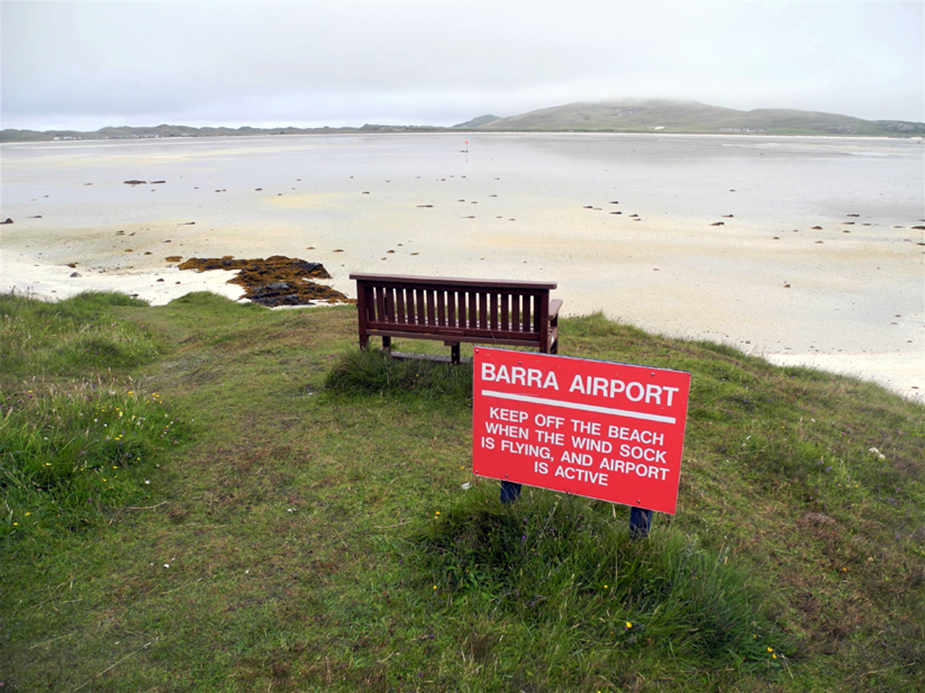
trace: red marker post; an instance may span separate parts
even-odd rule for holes
[[[478,347],[474,349],[473,471],[476,475],[623,504],[644,512],[653,510],[673,514],[676,507],[691,374],[685,372],[541,354]],[[647,515],[641,530],[644,535],[648,522]]]

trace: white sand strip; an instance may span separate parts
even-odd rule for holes
[[[20,259],[9,259],[5,253],[0,262],[0,291],[6,292],[13,291],[45,300],[61,300],[85,291],[113,291],[135,296],[154,305],[163,305],[192,292],[207,291],[236,300],[244,294],[241,286],[226,283],[233,275],[228,272],[204,272],[182,271],[174,267],[164,267],[155,272],[146,270],[122,272],[118,271],[84,271],[80,269],[42,264]]]

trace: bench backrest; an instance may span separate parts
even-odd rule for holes
[[[549,313],[549,292],[557,287],[557,283],[367,274],[351,274],[350,278],[357,281],[359,319],[361,333],[370,330],[399,330],[410,333],[479,336],[491,339],[539,341],[548,329]]]

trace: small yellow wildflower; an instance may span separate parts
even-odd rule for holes
[[[632,628],[632,623],[630,622],[626,622],[625,626],[627,630],[628,629]]]

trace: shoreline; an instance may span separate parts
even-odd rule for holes
[[[571,317],[602,311],[608,318],[634,325],[651,333],[680,338],[728,344],[750,355],[761,357],[778,366],[801,366],[873,381],[910,400],[925,404],[925,355],[893,349],[826,350],[815,347],[800,349],[794,340],[792,347],[780,340],[772,347],[773,338],[759,330],[750,334],[747,329],[730,332],[716,328],[691,329],[689,324],[678,324],[667,316],[632,316],[569,297],[567,281],[560,281],[554,296],[565,299],[562,315]],[[207,291],[234,301],[245,301],[243,288],[229,282],[238,272],[219,270],[204,271],[180,270],[177,263],[164,262],[162,267],[124,267],[114,262],[120,258],[112,254],[109,268],[98,265],[95,269],[46,264],[33,258],[12,259],[5,252],[0,258],[3,270],[0,291],[13,291],[48,301],[62,300],[84,291],[115,291],[135,296],[153,305],[164,305],[191,292]],[[355,286],[342,275],[335,279],[315,281],[342,291],[351,297],[355,297]],[[374,267],[368,271],[401,274],[407,273],[463,276],[459,273],[449,274],[433,266],[424,272],[405,269],[390,270]],[[665,304],[665,294],[660,290],[653,299],[659,304]],[[702,305],[703,313],[710,313],[708,305]],[[321,261],[307,253],[309,261]],[[681,292],[689,292],[693,287],[685,287]],[[328,305],[317,301],[314,306]]]
[[[350,127],[295,128],[312,132],[277,133],[290,127],[268,128],[269,132],[261,133],[228,133],[200,135],[160,135],[129,137],[73,137],[63,138],[52,136],[47,139],[0,140],[0,148],[8,146],[55,143],[65,144],[84,143],[96,144],[105,143],[133,143],[138,142],[214,140],[236,140],[246,138],[262,139],[373,136],[371,137],[394,136],[420,137],[425,136],[477,136],[510,135],[541,136],[572,135],[578,136],[677,137],[762,138],[807,140],[806,139],[885,142],[908,141],[918,144],[925,142],[925,134],[898,134],[894,135],[878,134],[830,134],[822,132],[810,134],[792,134],[757,131],[750,132],[738,131],[671,131],[651,129],[643,130],[582,130],[578,129],[548,130],[509,129],[497,130],[469,129],[426,125],[422,126],[381,126],[386,129],[376,131]],[[44,134],[61,130],[39,131],[24,130]],[[157,126],[137,126],[137,129],[150,129]],[[97,131],[90,131],[77,134],[93,134]]]
[[[785,364],[801,363],[872,379],[905,396],[925,402],[925,297],[922,286],[925,233],[921,207],[922,147],[885,139],[864,145],[862,138],[830,137],[820,144],[807,137],[681,135],[553,133],[549,136],[492,134],[475,138],[463,152],[448,134],[336,137],[198,138],[12,147],[4,162],[3,218],[15,219],[0,234],[0,287],[59,299],[86,289],[122,291],[160,305],[193,291],[211,291],[237,301],[243,292],[224,271],[181,271],[176,266],[191,258],[263,258],[280,255],[323,264],[332,278],[319,283],[355,297],[351,272],[520,279],[557,282],[563,317],[597,312],[656,334],[723,343]],[[150,183],[126,186],[129,179],[147,179]]]

